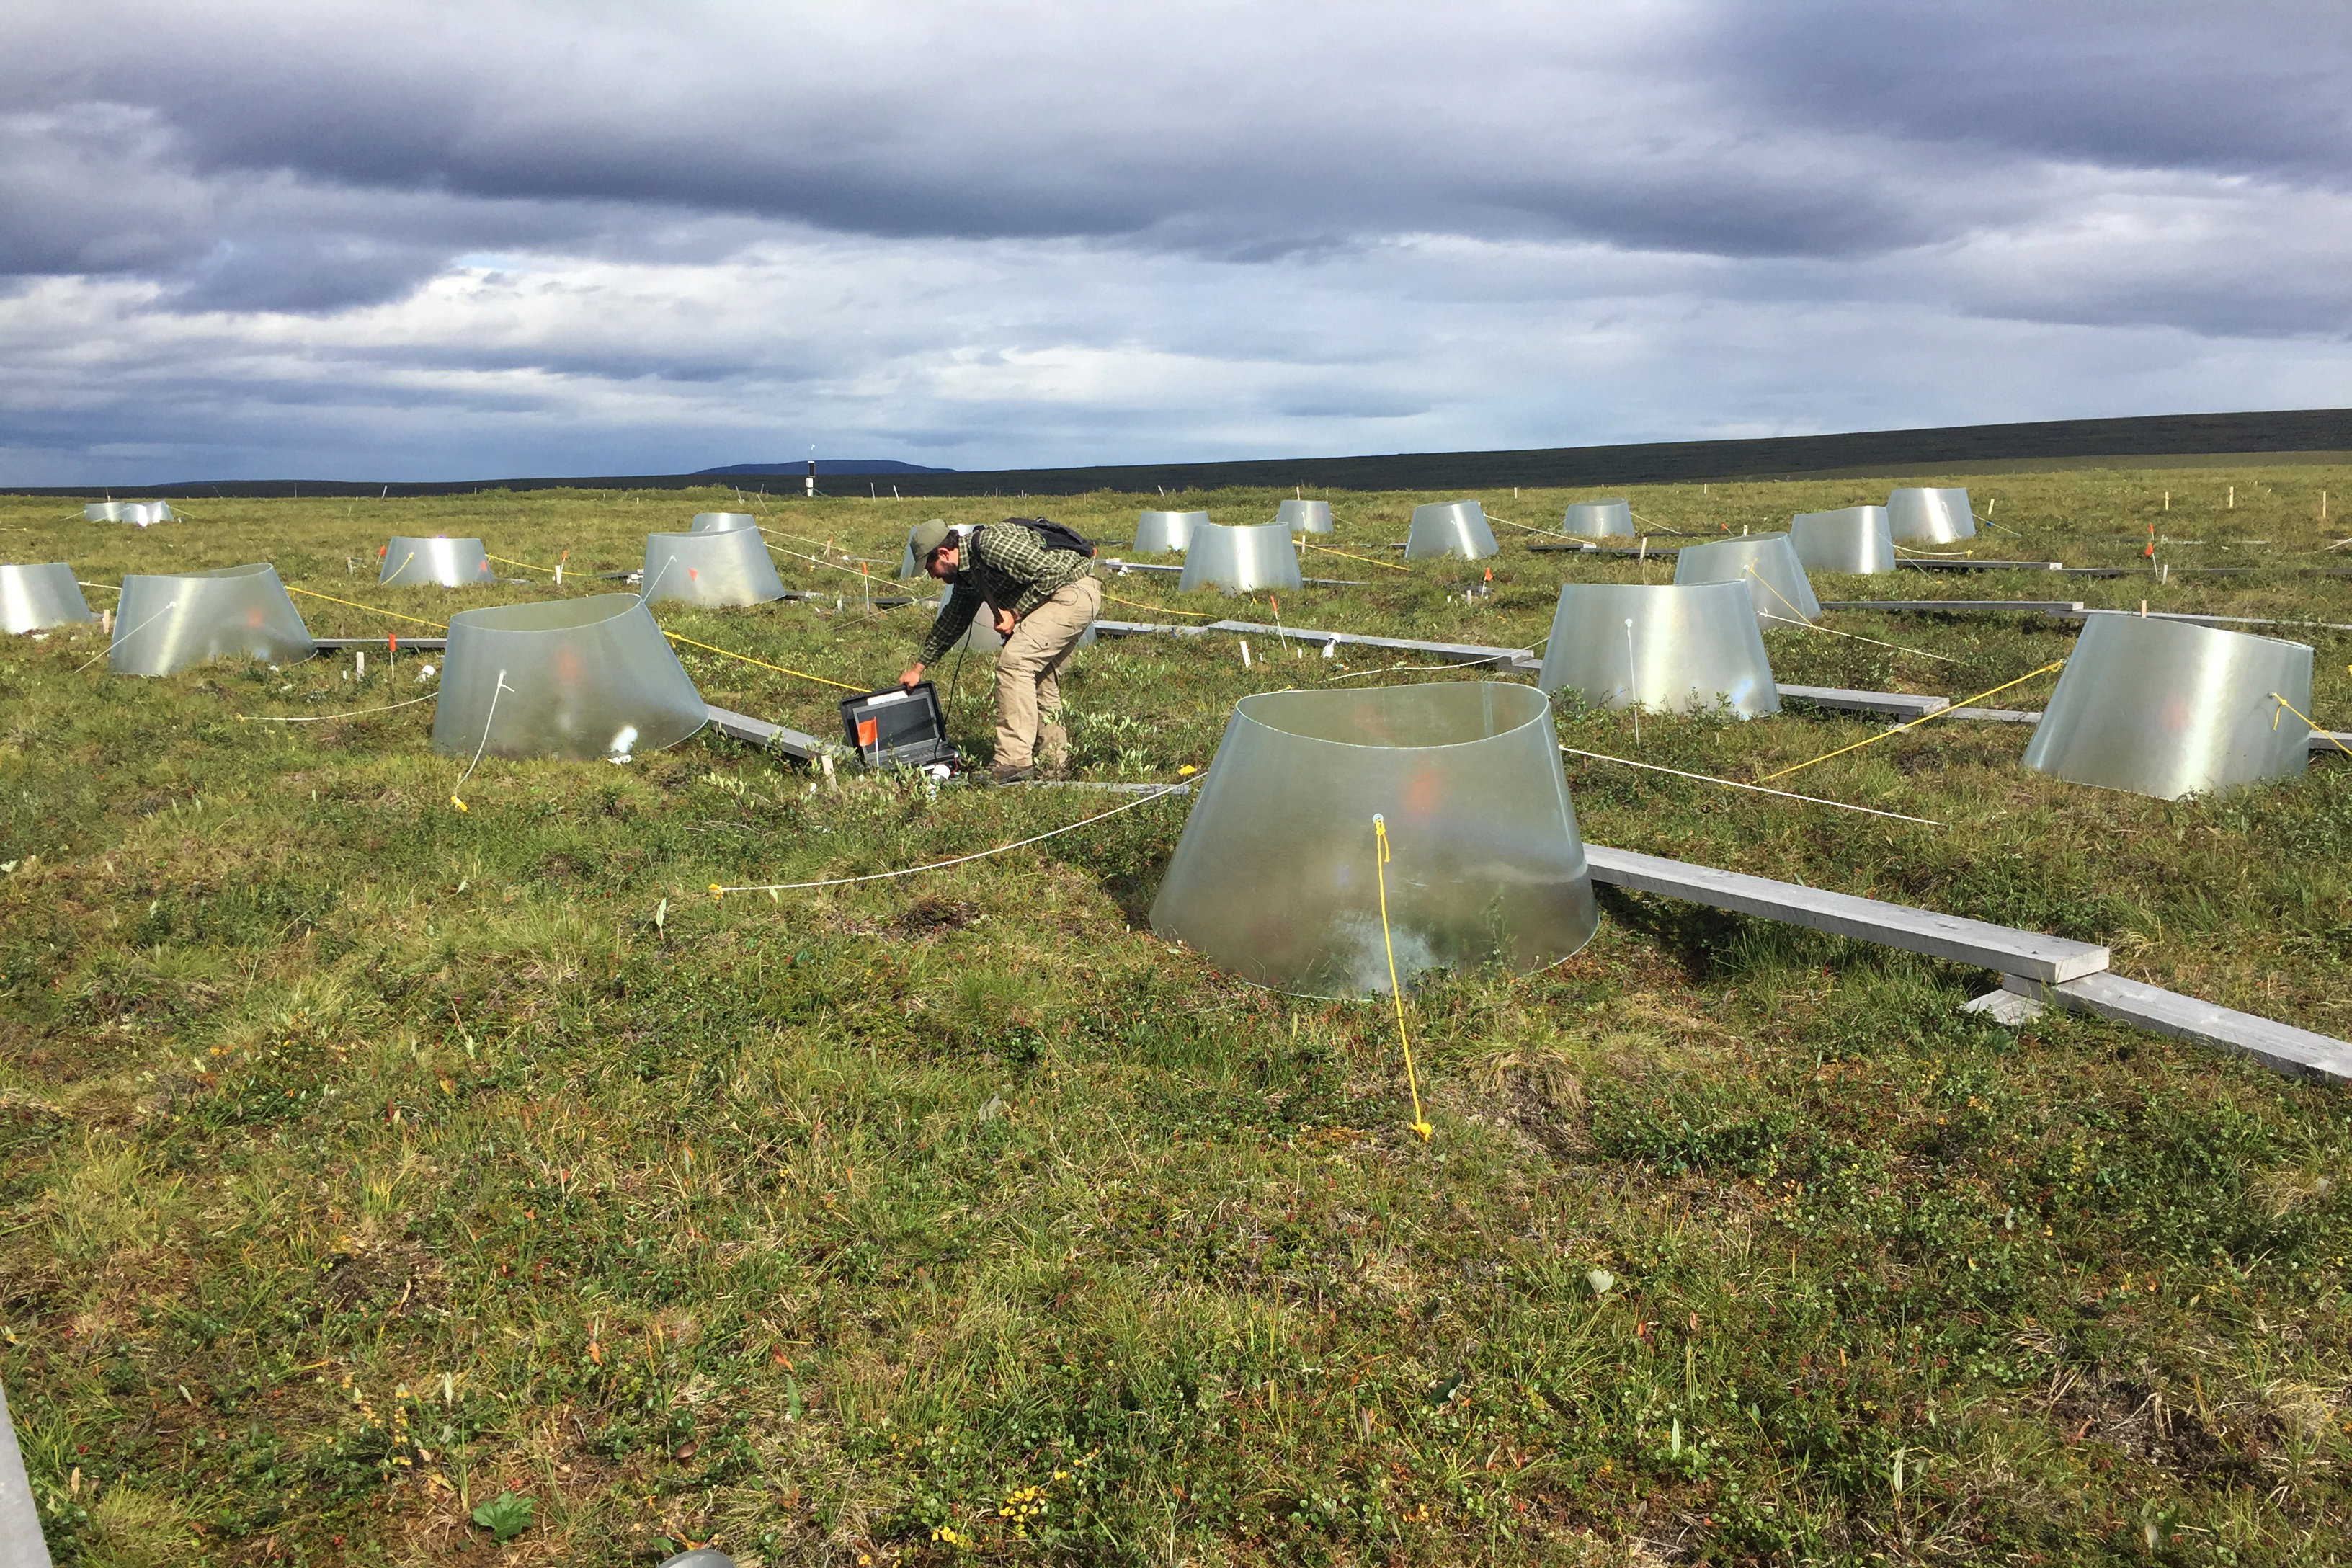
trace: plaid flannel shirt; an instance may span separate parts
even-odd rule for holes
[[[924,666],[935,663],[964,636],[982,603],[1024,616],[1066,586],[1092,572],[1092,562],[1072,552],[1047,549],[1034,530],[1011,523],[980,527],[963,538],[949,601],[937,616],[918,658]]]

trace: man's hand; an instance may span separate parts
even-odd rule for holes
[[[898,683],[902,688],[910,689],[921,680],[926,668],[922,663],[918,662],[904,671],[898,679]]]
[[[995,611],[994,628],[1000,637],[1010,637],[1019,619],[1013,611],[1005,609],[1000,609]]]

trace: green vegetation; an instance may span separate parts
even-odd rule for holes
[[[419,656],[215,667],[153,682],[107,676],[95,627],[0,647],[0,1363],[61,1563],[646,1563],[690,1541],[754,1562],[2340,1562],[2352,1520],[2346,1199],[2352,1100],[2207,1050],[2056,1014],[2013,1033],[1958,1011],[1988,976],[1789,929],[1615,893],[1588,950],[1543,974],[1466,973],[1422,987],[1410,1006],[1434,1139],[1412,1138],[1389,1013],[1254,992],[1150,936],[1146,917],[1184,805],[1157,801],[1028,850],[893,882],[714,901],[707,887],[880,871],[1004,843],[1106,808],[1106,797],[817,775],[709,734],[628,766],[486,763],[451,809],[457,761],[427,750],[430,705],[289,725],[416,695]],[[2171,805],[2024,773],[2018,727],[1948,722],[1806,771],[1799,788],[1945,823],[1916,827],[1570,759],[1589,838],[2111,943],[2125,973],[2339,1036],[2352,1035],[2352,758],[2319,759],[2303,783]],[[82,579],[271,559],[293,585],[426,619],[635,566],[643,537],[730,494],[508,493],[420,501],[190,503],[194,521],[144,531],[88,523],[55,500],[0,500],[0,556],[73,562]],[[2294,570],[2352,562],[2315,514],[2352,504],[2345,470],[2257,468],[1973,478],[1989,553],[2131,565],[2155,522],[2172,576],[1826,579],[1822,596],[2054,597],[2352,624],[2352,582]],[[1306,658],[1224,637],[1104,639],[1067,679],[1079,765],[1091,776],[1166,780],[1208,763],[1235,697],[1288,684],[1470,677]],[[1318,555],[1313,571],[1369,581],[1282,597],[1286,623],[1525,647],[1543,636],[1562,579],[1664,577],[1662,563],[1526,552],[1503,527],[1500,559],[1390,570]],[[2062,656],[2071,628],[2035,617],[1839,616],[1835,627],[1917,653],[1802,631],[1768,638],[1785,681],[1970,694]],[[683,636],[866,688],[904,666],[929,609],[867,610],[855,574],[785,556],[787,582],[832,600],[659,616]],[[1749,778],[1873,734],[1853,716],[1796,712],[1749,725],[1565,712],[1571,745]],[[1883,498],[1884,485],[1827,481],[1635,490],[1636,511],[1660,532],[1784,526],[1789,512]],[[907,526],[1025,504],[761,500],[780,548],[845,547],[892,573]],[[444,531],[567,577],[459,593],[373,587],[377,544]],[[688,648],[710,701],[832,735],[839,691]],[[1386,559],[1415,496],[1338,494],[1336,548]],[[2352,633],[2312,627],[2320,722],[2352,730]],[[1109,582],[1129,619],[1239,608],[1132,575]],[[1139,497],[1041,505],[1095,537],[1127,539]],[[985,669],[972,661],[950,706],[962,740],[986,744]],[[320,635],[399,630],[366,610],[297,598]],[[1546,525],[1575,494],[1494,492],[1493,514]],[[1271,492],[1180,497],[1232,521],[1270,516]]]

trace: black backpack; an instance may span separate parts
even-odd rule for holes
[[[1048,550],[1073,552],[1090,559],[1097,555],[1097,546],[1066,526],[1045,518],[1007,517],[1002,520],[1003,523],[1024,527],[1038,534],[1045,548]]]

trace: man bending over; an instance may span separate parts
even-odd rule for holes
[[[934,518],[915,530],[909,545],[932,577],[950,584],[950,597],[936,617],[916,662],[900,676],[900,685],[911,687],[965,635],[978,611],[987,606],[1004,645],[995,658],[997,722],[991,781],[1014,784],[1032,778],[1040,763],[1050,777],[1067,770],[1068,736],[1060,721],[1059,668],[1099,612],[1101,591],[1087,557],[1068,550],[1049,549],[1037,531],[1014,521],[960,530]]]

